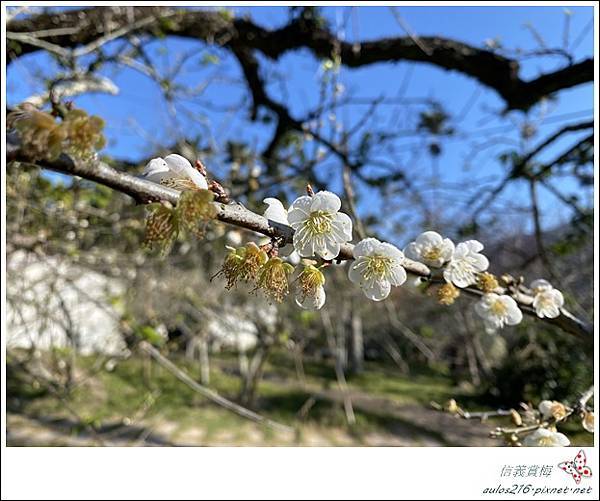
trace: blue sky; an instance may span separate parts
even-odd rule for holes
[[[559,101],[535,107],[528,116],[514,111],[503,118],[497,115],[503,104],[494,92],[455,72],[446,72],[430,65],[403,62],[394,64],[379,64],[357,69],[342,68],[339,77],[346,94],[366,98],[378,97],[420,100],[430,98],[440,102],[451,116],[456,135],[443,141],[443,154],[435,164],[427,154],[413,155],[412,151],[428,139],[408,134],[395,142],[398,152],[395,160],[425,183],[423,189],[433,208],[445,203],[461,211],[471,184],[486,181],[491,185],[505,172],[496,158],[500,152],[519,147],[518,131],[526,120],[537,126],[538,132],[531,140],[530,146],[537,144],[548,134],[566,124],[593,117],[593,86],[589,84],[562,92]],[[171,117],[157,85],[145,76],[131,69],[108,67],[102,71],[121,89],[118,96],[96,94],[78,97],[75,104],[106,119],[109,144],[105,151],[116,157],[134,160],[150,156],[155,144],[166,144],[191,131],[220,152],[227,139],[243,140],[259,149],[269,139],[272,125],[249,124],[244,108],[248,103],[236,61],[225,52],[188,40],[171,38],[152,42],[147,48],[158,68],[168,69],[181,53],[194,53],[176,82],[192,87],[213,78],[199,100],[215,106],[235,106],[232,112],[216,112],[197,105],[198,98],[178,102],[175,120]],[[421,36],[438,35],[482,46],[485,40],[494,39],[510,49],[534,49],[540,45],[526,24],[530,24],[549,47],[563,47],[565,9],[558,7],[399,7],[398,12],[414,32]],[[320,64],[306,50],[287,54],[276,63],[266,62],[266,75],[285,76],[285,88],[275,79],[268,88],[272,97],[285,101],[294,116],[300,117],[318,102]],[[349,19],[345,29],[338,34],[351,42],[405,34],[388,7],[327,7],[322,11],[334,29]],[[39,76],[53,75],[57,68],[47,55],[36,53],[10,66],[7,75],[8,102],[13,105],[43,89]],[[594,12],[591,7],[570,7],[569,45],[578,60],[593,55],[593,29],[588,28]],[[421,105],[409,106],[386,106],[370,118],[369,126],[379,131],[412,129]],[[286,22],[288,14],[284,7],[232,7],[237,14],[247,14],[266,27],[276,27]],[[556,57],[537,57],[523,61],[521,75],[527,79],[562,66],[565,61]],[[550,227],[564,220],[569,215],[552,196],[541,190],[544,225]],[[335,117],[349,127],[364,117],[365,106],[350,106],[338,111]],[[358,184],[361,213],[368,214],[382,209],[367,188]],[[321,171],[324,179],[332,179],[331,189],[339,189],[339,165],[325,161]],[[524,200],[527,187],[516,184],[503,198],[507,204]],[[542,157],[548,159],[575,141],[576,135],[559,142]],[[218,154],[211,161],[210,168],[223,174],[229,167]],[[564,180],[560,187],[567,192],[579,192],[579,187]],[[205,63],[207,53],[218,56],[218,65]],[[371,166],[369,172],[378,173],[377,166]],[[439,184],[429,182],[433,174]]]

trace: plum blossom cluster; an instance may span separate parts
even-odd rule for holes
[[[475,311],[482,319],[487,331],[492,332],[507,325],[516,325],[522,321],[522,313],[515,300],[509,296],[498,292],[499,285],[494,275],[487,272],[489,261],[481,252],[484,247],[478,240],[470,240],[456,244],[448,238],[444,238],[436,232],[428,231],[421,234],[415,241],[410,243],[405,249],[406,256],[412,259],[423,263],[434,269],[439,269],[444,282],[438,290],[438,299],[441,304],[448,305],[452,304],[460,294],[460,289],[475,286],[484,293],[481,298],[475,305]]]
[[[277,198],[266,198],[264,216],[270,223],[290,226],[294,231],[291,243],[279,237],[271,239],[262,245],[252,243],[236,248],[231,248],[218,275],[224,275],[229,289],[239,282],[253,283],[270,298],[280,303],[289,292],[293,282],[296,286],[296,302],[301,308],[320,309],[326,301],[324,268],[339,258],[342,248],[352,241],[353,226],[351,218],[341,210],[342,204],[338,196],[328,191],[313,192],[308,188],[308,194],[296,198],[287,210]],[[488,270],[490,261],[482,252],[484,247],[477,239],[456,243],[434,231],[425,231],[401,250],[392,244],[368,237],[357,243],[352,250],[353,260],[348,267],[348,279],[360,288],[367,298],[374,301],[382,301],[388,297],[392,289],[407,283],[406,263],[409,259],[426,265],[432,272],[425,280],[429,285],[437,284],[437,299],[442,304],[451,306],[465,288],[479,291],[481,297],[474,309],[488,332],[521,323],[523,313],[517,302]],[[150,217],[148,227],[149,243],[157,242],[163,249],[169,247],[181,228],[193,230],[192,220],[209,216],[209,200],[187,197],[174,209],[161,203]],[[204,170],[193,167],[182,155],[170,154],[163,158],[154,158],[147,165],[142,175],[144,179],[171,187],[184,192],[210,193]],[[545,280],[535,280],[527,291],[533,298],[532,307],[540,318],[557,318],[564,303],[563,295]],[[303,266],[294,279],[295,267],[300,261]],[[320,267],[315,259],[324,261]]]
[[[533,305],[537,315],[541,318],[557,318],[560,314],[560,309],[564,303],[564,298],[561,292],[553,287],[548,281],[539,278],[531,283],[530,288],[534,296]]]
[[[578,411],[559,401],[543,400],[538,405],[537,412],[529,412],[529,419],[534,421],[538,427],[532,431],[526,427],[522,428],[529,431],[521,441],[523,446],[544,447],[562,447],[571,445],[568,437],[557,430],[556,425],[565,421],[570,417],[578,414],[581,419],[581,424],[584,429],[590,433],[594,433],[594,413],[586,409],[585,405]]]
[[[591,397],[593,389],[589,389],[572,407],[560,401],[548,400],[541,401],[536,409],[525,403],[520,403],[520,410],[513,409],[472,413],[462,409],[454,399],[450,399],[443,405],[433,402],[433,407],[465,419],[497,417],[507,417],[512,425],[505,427],[497,427],[489,434],[494,438],[502,438],[507,445],[514,446],[543,447],[562,447],[570,445],[570,440],[565,434],[558,431],[556,426],[561,426],[568,420],[579,417],[581,426],[588,432],[594,433],[594,412],[588,408],[587,401]]]
[[[440,304],[451,305],[460,294],[460,289],[474,286],[483,293],[481,298],[475,305],[475,311],[482,320],[487,332],[494,332],[506,325],[518,325],[524,316],[516,301],[501,288],[496,277],[488,271],[489,261],[481,252],[484,246],[476,240],[470,240],[456,244],[433,231],[428,231],[423,233],[403,250],[408,258],[424,263],[433,269],[440,269],[444,284],[439,287],[437,296]],[[533,307],[539,318],[557,318],[564,301],[562,293],[545,280],[537,279],[530,286],[530,291],[533,296]]]

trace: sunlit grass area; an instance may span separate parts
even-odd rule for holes
[[[347,392],[352,402],[355,422],[349,425],[343,395],[338,388],[333,366],[328,363],[305,363],[305,378],[303,382],[295,378],[294,362],[282,351],[275,354],[266,365],[264,377],[259,386],[255,410],[266,417],[294,427],[296,431],[289,436],[249,421],[210,402],[158,365],[138,356],[116,362],[96,357],[77,357],[73,371],[75,382],[68,392],[58,393],[45,383],[20,370],[15,355],[9,353],[7,378],[10,444],[27,446],[33,438],[35,445],[67,445],[80,442],[94,446],[94,441],[138,444],[142,439],[151,445],[397,445],[467,445],[472,441],[485,445],[496,445],[486,438],[486,431],[499,421],[493,419],[485,423],[469,422],[430,408],[430,401],[443,402],[451,398],[477,406],[481,410],[492,410],[477,403],[476,395],[455,389],[448,378],[430,375],[403,376],[393,369],[368,364],[363,373],[349,378]],[[210,388],[234,401],[240,390],[241,379],[237,373],[235,356],[221,354],[211,357]],[[590,444],[592,436],[574,424],[566,427],[575,445]],[[200,364],[172,355],[177,364],[196,380],[200,377]],[[35,427],[44,427],[53,433],[33,432]],[[455,443],[458,435],[467,443]],[[52,358],[48,353],[41,358]],[[46,438],[50,443],[39,443]]]

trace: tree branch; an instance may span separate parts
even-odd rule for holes
[[[414,41],[414,37],[385,38],[356,44],[340,40],[327,28],[322,27],[314,17],[299,16],[280,29],[268,30],[247,19],[231,19],[217,11],[175,9],[168,7],[136,7],[130,10],[111,7],[94,7],[58,13],[44,13],[10,21],[7,26],[7,36],[14,44],[8,50],[8,61],[51,46],[64,50],[81,46],[93,47],[98,41],[110,39],[127,27],[134,26],[127,32],[174,35],[218,44],[230,49],[241,46],[261,52],[274,61],[289,51],[307,48],[318,58],[330,58],[333,52],[338,49],[342,64],[351,67],[361,67],[381,62],[410,61],[431,64],[443,69],[458,71],[475,79],[487,87],[496,91],[505,102],[507,110],[527,110],[544,98],[560,90],[593,81],[593,59],[588,59],[527,81],[519,77],[519,62],[488,50],[482,49],[454,40],[438,37],[419,37],[420,42],[429,49],[425,53]],[[78,28],[76,32],[68,31],[56,32],[42,39],[26,35],[36,32],[55,29],[58,25],[63,28]]]
[[[98,160],[86,162],[77,161],[63,153],[55,160],[33,162],[26,152],[21,149],[18,134],[7,134],[7,161],[31,163],[39,167],[79,177],[96,182],[128,195],[139,203],[146,203],[163,200],[176,204],[180,196],[179,192],[168,187],[153,183],[126,173],[118,171]],[[269,220],[247,209],[238,203],[225,204],[213,201],[217,210],[216,218],[220,221],[274,238],[278,238],[285,243],[292,243],[294,230],[289,226]],[[578,336],[589,342],[593,342],[593,327],[562,308],[560,316],[554,319],[543,318],[543,321],[557,326],[567,332]],[[500,288],[496,292],[510,294],[517,302],[523,311],[531,316],[537,317],[533,308],[533,297],[522,292]],[[432,283],[440,282],[440,278],[432,278],[430,269],[424,264],[405,258],[403,265],[406,270],[414,275],[430,279]],[[353,244],[344,244],[338,257],[339,260],[353,260]],[[472,295],[481,296],[483,292],[473,287],[469,287],[461,290]]]

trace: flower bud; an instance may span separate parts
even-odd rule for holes
[[[289,293],[289,284],[288,277],[294,270],[293,266],[278,257],[272,257],[261,267],[257,282],[257,288],[261,288],[268,297],[278,302],[282,302],[284,297]]]
[[[451,283],[447,283],[438,288],[437,297],[440,304],[448,306],[453,304],[455,300],[459,297],[460,293],[459,289]]]
[[[476,286],[484,292],[488,293],[493,292],[499,287],[498,279],[492,274],[488,272],[484,272],[478,275]]]

